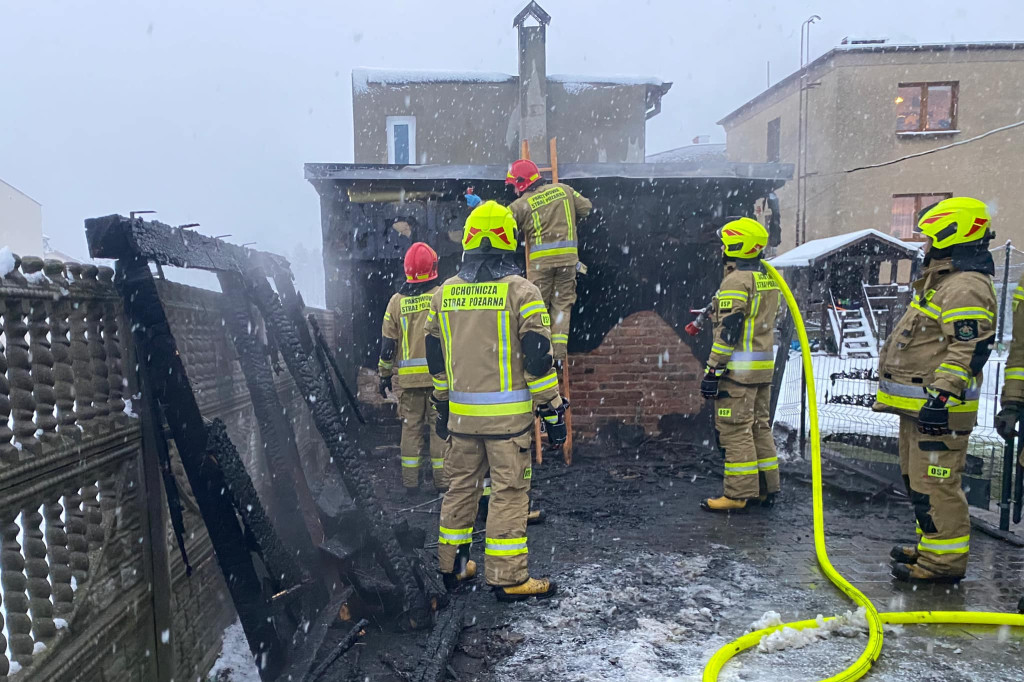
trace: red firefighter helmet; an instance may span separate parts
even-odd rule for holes
[[[438,258],[436,253],[428,244],[421,242],[416,242],[407,250],[404,261],[404,268],[407,282],[418,283],[430,281],[436,279],[438,275]]]
[[[506,184],[513,184],[516,192],[520,194],[527,190],[531,185],[541,179],[539,168],[535,163],[527,159],[520,159],[512,163],[506,179]]]

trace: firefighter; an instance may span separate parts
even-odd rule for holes
[[[770,406],[774,359],[774,325],[780,304],[780,291],[773,279],[762,271],[759,258],[769,238],[766,229],[754,219],[742,217],[730,221],[718,231],[723,245],[724,277],[710,307],[714,328],[714,340],[701,385],[702,397],[715,400],[715,423],[720,447],[725,450],[724,495],[703,500],[700,505],[707,511],[724,512],[744,509],[754,501],[771,508],[780,489],[778,463],[770,423]]]
[[[526,529],[532,471],[531,448],[534,409],[542,419],[551,446],[558,446],[566,440],[565,407],[560,397],[550,349],[549,316],[537,287],[522,277],[514,256],[517,245],[516,224],[510,210],[490,200],[473,210],[465,224],[463,239],[464,259],[458,275],[447,280],[433,296],[426,324],[426,353],[433,378],[437,433],[450,442],[446,464],[451,486],[442,503],[438,553],[440,570],[449,589],[476,575],[476,565],[469,558],[474,523],[486,473],[490,469],[491,493],[487,512],[485,538],[485,577],[499,601],[516,601],[555,594],[554,582],[529,576]]]
[[[918,216],[918,229],[930,238],[920,279],[913,283],[913,300],[882,348],[879,358],[879,386],[873,410],[899,414],[899,465],[915,512],[918,541],[916,546],[895,546],[891,552],[894,578],[905,581],[954,582],[963,578],[967,568],[971,527],[966,497],[960,485],[970,434],[976,422],[984,366],[990,354],[994,337],[996,298],[992,280],[995,265],[987,247],[991,238],[989,213],[982,201],[958,196],[924,209]]]
[[[1024,311],[1017,311],[1024,298],[1024,275],[1014,290],[1012,306],[1013,313],[1012,338],[1004,372],[1004,382],[1001,395],[1001,408],[995,419],[995,427],[1000,436],[1008,441],[1017,434],[1017,425],[1024,407]],[[1022,465],[1024,465],[1024,450],[1021,450],[1019,457]]]
[[[378,370],[380,394],[386,398],[388,390],[393,390],[393,378],[396,369],[401,392],[398,400],[402,429],[400,447],[402,482],[408,494],[415,494],[418,489],[424,442],[424,427],[430,431],[429,451],[434,485],[437,491],[445,490],[448,484],[444,469],[444,455],[445,443],[430,428],[431,417],[430,400],[432,383],[427,364],[422,330],[426,320],[432,295],[438,288],[438,258],[431,246],[417,241],[406,252],[404,263],[406,281],[389,302],[384,317]]]
[[[512,184],[519,198],[509,206],[517,223],[524,232],[528,247],[527,278],[539,288],[544,302],[552,316],[551,335],[554,359],[561,362],[566,356],[571,310],[576,298],[576,274],[579,264],[577,222],[589,216],[592,206],[590,201],[567,185],[560,183],[547,183],[542,177],[536,164],[525,158],[513,163],[507,175],[506,184]]]

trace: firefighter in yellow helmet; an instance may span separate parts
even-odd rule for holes
[[[399,292],[393,295],[388,304],[382,325],[381,347],[378,368],[380,394],[386,398],[396,372],[401,390],[399,397],[399,414],[402,424],[400,447],[402,482],[408,494],[418,491],[425,428],[429,429],[429,452],[435,490],[442,491],[448,487],[444,471],[444,444],[429,426],[431,412],[429,398],[433,387],[428,369],[422,333],[432,295],[437,290],[438,256],[427,243],[416,242],[406,252],[404,262],[406,280]]]
[[[501,602],[554,595],[555,585],[550,580],[531,577],[528,570],[527,519],[531,478],[531,433],[535,409],[542,418],[550,444],[557,447],[566,440],[565,407],[560,397],[551,352],[549,315],[537,287],[522,277],[514,255],[517,245],[516,224],[510,210],[490,200],[474,209],[466,221],[463,238],[464,258],[459,274],[445,281],[432,298],[425,329],[427,359],[433,379],[437,433],[451,443],[445,463],[451,486],[442,503],[438,554],[440,570],[449,589],[476,574],[476,565],[469,557],[477,511],[486,472],[490,469],[491,493],[487,513],[485,539],[485,578]]]
[[[992,350],[997,301],[992,281],[995,265],[987,247],[992,235],[987,206],[974,198],[959,197],[947,199],[922,211],[917,220],[920,231],[931,239],[920,278],[913,284],[913,302],[888,337],[879,357],[879,386],[873,410],[899,414],[899,464],[916,517],[917,545],[893,547],[893,577],[906,581],[955,582],[964,577],[967,568],[971,525],[967,501],[960,484],[970,435],[976,423],[983,368]]]
[[[774,362],[774,326],[780,303],[780,291],[773,279],[761,270],[760,256],[769,239],[766,229],[753,219],[743,217],[732,220],[721,228],[719,235],[723,244],[724,278],[711,303],[710,312],[714,325],[714,340],[701,385],[702,397],[715,400],[715,422],[721,448],[725,451],[724,496],[702,500],[701,507],[707,511],[726,512],[743,509],[753,502],[771,508],[780,489],[778,463],[770,423],[771,386]]]

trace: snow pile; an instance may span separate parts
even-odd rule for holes
[[[43,285],[52,283],[50,279],[41,271],[25,274],[25,278],[29,284]]]
[[[761,618],[750,624],[747,631],[752,632],[775,626],[781,625],[783,622],[781,618],[781,614],[775,611],[768,611],[763,614]]]
[[[810,627],[802,630],[786,627],[776,631],[762,638],[758,646],[758,651],[762,653],[773,653],[790,649],[799,649],[815,642],[829,638],[834,635],[851,638],[867,632],[866,610],[862,607],[855,612],[849,611],[828,621],[820,614],[816,617],[817,627]],[[777,621],[780,615],[769,611],[758,623],[765,620],[770,614]],[[777,626],[780,622],[770,624]]]
[[[208,674],[207,679],[213,682],[262,682],[251,653],[240,621],[237,620],[226,628],[223,634],[223,647],[220,655]]]
[[[133,411],[133,403],[131,398],[127,398],[124,400],[125,404],[123,410],[124,414],[131,418],[136,419],[138,418],[138,414]]]
[[[14,255],[9,247],[5,246],[0,249],[0,277],[6,276],[16,269],[16,264]]]
[[[504,83],[517,80],[517,76],[496,72],[425,70],[401,70],[377,68],[360,67],[352,70],[352,80],[353,90],[358,93],[365,92],[371,84],[396,85],[434,83]]]

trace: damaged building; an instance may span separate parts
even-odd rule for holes
[[[589,273],[579,278],[569,346],[576,432],[586,436],[623,425],[649,433],[661,431],[663,417],[673,421],[703,410],[696,387],[710,340],[681,334],[692,309],[705,306],[720,278],[720,247],[713,232],[729,215],[768,216],[755,210],[792,176],[791,164],[731,162],[716,154],[646,163],[645,121],[661,111],[661,100],[672,85],[652,77],[547,76],[546,37],[550,16],[533,1],[513,21],[518,34],[518,74],[412,72],[360,69],[353,72],[353,117],[355,128],[355,164],[308,163],[304,173],[320,196],[328,308],[339,314],[339,346],[350,381],[376,366],[380,325],[387,301],[401,281],[403,253],[414,241],[428,242],[440,255],[440,276],[449,277],[459,269],[461,229],[470,210],[462,196],[470,186],[479,197],[509,204],[515,197],[504,183],[509,163],[519,156],[524,142],[539,166],[551,165],[553,151],[559,177],[593,201],[594,213],[581,224],[580,256]],[[359,397],[373,402],[373,391],[366,390]]]

